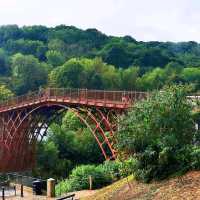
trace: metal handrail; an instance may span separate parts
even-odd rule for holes
[[[32,92],[24,95],[13,97],[4,101],[0,103],[0,108],[7,108],[12,106],[13,107],[20,105],[27,102],[34,102],[44,100],[48,100],[54,98],[56,99],[61,97],[66,99],[75,100],[80,100],[78,101],[84,100],[88,101],[91,100],[109,102],[116,102],[124,104],[130,104],[136,101],[147,97],[148,93],[147,92],[127,91],[117,91],[95,90],[81,89],[61,88],[45,88],[47,89],[42,89],[38,91]]]

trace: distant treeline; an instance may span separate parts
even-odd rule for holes
[[[82,30],[72,26],[59,25],[54,28],[50,28],[43,26],[25,26],[21,28],[16,25],[0,26],[0,91],[5,97],[7,93],[17,94],[17,95],[38,89],[40,87],[52,86],[59,87],[71,87],[105,89],[140,90],[149,90],[162,88],[164,85],[174,83],[188,83],[193,85],[194,90],[199,90],[200,86],[200,44],[192,41],[176,43],[168,42],[145,42],[137,41],[130,36],[118,37],[112,36],[108,36],[95,29]]]

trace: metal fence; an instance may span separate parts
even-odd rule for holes
[[[47,189],[47,181],[42,179],[29,176],[22,175],[17,173],[8,173],[7,175],[9,182],[13,182],[12,183],[26,186],[32,188],[34,180],[35,181],[40,181],[42,186],[42,190],[46,191]]]
[[[16,187],[14,186],[10,186],[10,183],[7,177],[8,176],[4,174],[0,174],[0,197],[4,198],[5,197],[15,196],[16,194]]]
[[[127,91],[117,91],[95,90],[81,89],[61,88],[46,88],[48,89],[43,89],[38,91],[29,93],[25,95],[10,98],[0,103],[0,109],[9,107],[21,104],[23,104],[31,102],[35,102],[47,99],[57,99],[59,98],[71,100],[76,100],[80,101],[85,100],[83,101],[95,100],[96,102],[100,101],[101,102],[107,102],[116,103],[114,102],[120,103],[129,104],[133,103],[138,100],[146,98],[149,94],[147,92]]]
[[[1,186],[0,189],[0,197],[3,197],[1,198],[5,197],[9,197],[16,196],[16,187],[14,186],[4,185],[6,186]]]

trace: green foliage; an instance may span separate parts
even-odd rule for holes
[[[184,82],[188,83],[192,83],[194,84],[196,89],[200,88],[200,68],[194,68],[190,67],[192,68],[184,68],[181,74],[181,78],[185,81]]]
[[[158,89],[162,88],[165,82],[164,74],[164,70],[160,68],[155,68],[155,69],[146,73],[140,78],[137,79],[137,84],[139,89],[140,88],[142,90],[149,90]]]
[[[110,175],[110,179],[115,180],[126,177],[132,174],[135,170],[137,168],[138,162],[135,158],[131,157],[130,158],[122,161],[117,160],[113,161],[106,161],[101,165],[100,165],[104,170],[109,177]]]
[[[75,27],[62,25],[51,28],[43,26],[25,26],[21,28],[16,25],[0,26],[0,101],[14,95],[19,95],[36,90],[40,87],[57,87],[120,90],[138,90],[150,91],[157,89],[162,91],[165,86],[179,83],[192,85],[194,92],[198,92],[200,88],[200,44],[193,42],[174,43],[170,42],[139,42],[130,36],[120,37],[108,36],[95,29],[82,30]],[[119,148],[133,155],[133,162],[129,165],[129,160],[124,166],[120,163],[110,164],[110,169],[119,171],[120,176],[125,176],[135,169],[137,177],[148,180],[157,177],[166,176],[181,168],[187,169],[189,164],[190,168],[198,169],[198,147],[189,149],[192,141],[199,141],[197,133],[193,138],[194,132],[190,105],[186,102],[184,89],[177,87],[154,95],[148,100],[136,105],[133,111],[128,114],[121,123],[122,128],[118,136],[120,143]],[[101,163],[103,159],[94,139],[87,128],[82,125],[72,113],[68,112],[61,121],[51,124],[49,136],[41,146],[37,173],[45,175],[49,174],[56,177],[66,177],[74,166],[81,164]],[[50,154],[52,155],[52,161],[59,163],[55,167],[51,161]],[[52,171],[46,166],[46,162],[52,167]],[[199,118],[194,120],[198,122]]]
[[[84,128],[83,122],[82,124],[79,118],[78,120],[78,118],[72,111],[68,110],[68,111],[64,116],[62,120],[62,129],[66,131],[73,130],[73,131],[77,131],[81,128]]]
[[[36,90],[41,86],[45,84],[46,84],[47,76],[47,74],[46,67],[41,63],[34,57],[30,55],[29,56],[25,56],[21,54],[17,54],[12,57],[12,67],[14,80],[14,84],[13,87],[17,94],[22,94],[27,92]]]
[[[110,44],[110,48],[107,48],[107,52],[105,53],[104,60],[107,63],[113,65],[117,67],[121,67],[124,68],[130,66],[132,64],[131,55],[123,45],[117,44],[114,43],[112,46]]]
[[[193,146],[191,149],[191,168],[195,170],[199,170],[200,168],[200,147],[198,146]]]
[[[112,182],[112,181],[106,172],[105,172],[103,167],[102,166],[88,165],[82,165],[73,169],[71,175],[70,173],[69,179],[67,179],[59,183],[56,187],[56,192],[58,195],[61,191],[61,194],[73,191],[77,191],[85,189],[89,189],[89,176],[93,177],[92,178],[93,185],[93,189],[96,189],[106,185]]]
[[[57,68],[52,71],[49,77],[50,83],[52,85],[59,87],[84,88],[101,89],[105,88],[110,89],[115,89],[120,87],[121,81],[120,73],[118,71],[115,67],[102,62],[102,60],[98,58],[92,60],[88,59],[71,59],[64,64],[64,65]],[[129,73],[134,73],[131,69]],[[128,77],[127,73],[126,74]]]
[[[126,88],[128,90],[136,90],[138,86],[137,85],[137,80],[139,76],[139,67],[128,67],[130,68],[121,71],[121,80],[122,78],[121,82],[122,88]]]
[[[55,143],[51,141],[46,141],[39,145],[38,148],[38,154],[37,158],[38,162],[37,169],[34,170],[34,175],[37,176],[41,176],[41,174],[43,178],[54,177],[66,177],[69,173],[73,166],[71,161],[66,159],[60,159],[59,156],[59,150]]]
[[[133,64],[141,66],[146,68],[147,67],[159,67],[157,66],[163,67],[168,63],[169,63],[171,58],[169,56],[166,52],[166,51],[160,48],[152,48],[148,49],[144,48],[137,56],[134,61]]]
[[[6,43],[5,48],[7,51],[13,53],[11,54],[21,53],[25,55],[32,55],[39,58],[39,59],[44,60],[44,58],[45,54],[44,54],[47,49],[47,48],[43,42],[39,41],[35,41],[29,40],[20,39],[18,40],[10,40]]]
[[[6,52],[2,49],[0,49],[0,74],[5,75],[9,73],[10,72],[10,68],[9,64],[10,66],[10,61],[8,56]]]
[[[59,52],[54,50],[49,50],[51,51],[47,51],[46,54],[47,62],[53,66],[62,66],[60,65],[64,64],[65,59],[63,55]]]
[[[118,160],[114,161],[106,161],[102,164],[96,166],[94,165],[81,165],[73,169],[70,175],[67,179],[64,180],[59,182],[56,186],[56,194],[59,195],[64,193],[86,189],[89,189],[89,176],[93,177],[92,178],[92,185],[93,189],[97,189],[107,185],[121,178],[126,177],[132,174],[134,169],[137,165],[137,161],[133,158],[131,158],[127,160],[122,162]]]
[[[118,142],[118,149],[127,153],[133,155],[137,162],[135,173],[136,178],[140,179],[147,182],[152,179],[163,178],[179,170],[184,171],[189,169],[191,157],[190,152],[191,145],[194,140],[195,129],[194,122],[192,118],[192,108],[186,97],[188,90],[182,86],[174,86],[165,88],[162,92],[154,92],[147,100],[137,103],[131,111],[127,115],[123,117],[120,123],[120,129],[117,135]]]
[[[40,144],[37,152],[38,156],[38,161],[37,168],[34,173],[38,176],[42,176],[46,178],[48,174],[56,178],[67,177],[74,166],[84,164],[99,163],[103,162],[104,158],[99,147],[98,146],[96,141],[89,129],[81,123],[79,119],[72,112],[68,111],[62,118],[62,122],[52,123],[50,127],[47,138]]]
[[[55,74],[55,80],[58,87],[73,88],[80,88],[84,83],[85,77],[84,79],[84,75],[83,66],[75,59],[73,59],[67,62],[62,66],[56,69]]]
[[[174,83],[188,83],[194,85],[194,92],[200,89],[198,68],[200,65],[200,44],[193,42],[172,43],[170,42],[138,42],[130,36],[120,37],[108,36],[95,29],[82,30],[75,27],[62,25],[51,28],[43,26],[25,26],[21,28],[16,25],[9,25],[7,26],[0,26],[0,78],[2,84],[8,85],[14,93],[21,94],[35,90],[39,87],[47,85],[54,87],[76,87],[92,89],[108,89],[115,90],[119,89],[126,90],[148,90],[161,89],[164,85],[168,85]],[[19,72],[17,78],[15,73],[10,73],[16,70],[20,65],[23,70]],[[24,57],[20,62],[15,60],[16,54]],[[6,79],[1,77],[6,75]]]
[[[0,101],[3,101],[13,96],[14,96],[14,95],[11,90],[10,90],[4,85],[0,85]]]

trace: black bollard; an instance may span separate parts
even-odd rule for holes
[[[21,197],[24,197],[23,190],[23,183],[21,186]]]
[[[2,200],[5,200],[5,189],[6,188],[2,187]]]
[[[14,186],[14,187],[15,197],[16,195],[16,186]]]

